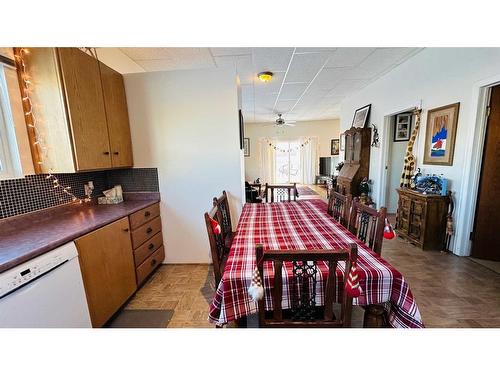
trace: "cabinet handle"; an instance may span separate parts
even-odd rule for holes
[[[154,245],[152,242],[148,247],[149,250],[153,250],[154,249]]]
[[[151,233],[153,229],[150,227],[148,227],[147,232],[146,230],[147,234]]]
[[[145,217],[148,217],[152,214],[148,211],[146,211],[144,214]]]
[[[125,232],[129,232],[129,228],[124,228],[123,231]]]
[[[154,258],[151,262],[151,266],[155,266],[157,262],[156,258],[155,260]]]
[[[120,152],[116,151],[112,154],[117,155],[119,155],[119,153]]]
[[[108,155],[111,153],[108,151],[103,152],[104,155]]]

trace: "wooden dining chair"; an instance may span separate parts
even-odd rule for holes
[[[273,262],[274,272],[273,286],[270,291],[273,304],[273,311],[265,311],[265,295],[258,303],[260,327],[267,328],[272,327],[295,328],[320,328],[351,327],[352,299],[344,291],[344,286],[351,268],[351,262],[357,260],[357,244],[351,244],[349,249],[331,250],[264,250],[262,245],[256,245],[257,266],[263,281],[266,277],[264,263],[268,261]],[[282,309],[283,292],[282,266],[288,261],[293,273],[289,289],[291,309]],[[324,306],[317,306],[315,300],[318,282],[323,279],[317,276],[319,271],[316,265],[320,262],[325,262],[328,266],[328,275],[322,285],[324,292]],[[346,261],[345,275],[341,284],[337,285],[336,267],[339,261]],[[340,292],[340,316],[336,317],[333,310],[335,295],[337,288]]]
[[[234,237],[237,232],[233,232],[231,220],[230,211],[227,194],[224,189],[221,196],[213,198],[213,206],[218,208],[216,215],[216,219],[219,223],[221,227],[222,231],[222,236],[224,244],[228,253],[231,246]]]
[[[330,191],[328,204],[327,213],[333,217],[334,219],[345,227],[349,226],[348,225],[349,217],[351,208],[352,200],[352,195],[344,195],[336,191],[332,188]]]
[[[265,188],[265,192],[266,202],[281,202],[288,201],[286,202],[296,201],[297,197],[297,190],[296,183],[290,184],[283,184],[279,185],[275,184],[270,184],[266,183]]]
[[[365,243],[375,252],[380,255],[381,254],[384,228],[387,211],[385,207],[381,207],[378,211],[375,209],[361,203],[358,198],[354,198],[352,202],[347,229]]]
[[[213,207],[210,212],[205,212],[204,216],[209,240],[212,260],[214,270],[215,282],[215,287],[217,288],[223,275],[225,266],[227,261],[228,253],[224,245],[224,241],[222,236],[222,232],[218,234],[215,233],[212,223],[212,218],[218,222],[217,217],[218,207]]]

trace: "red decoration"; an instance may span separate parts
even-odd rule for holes
[[[221,234],[221,228],[218,222],[212,218],[211,217],[211,222],[214,233],[214,234],[218,235]]]
[[[355,260],[352,264],[351,269],[348,276],[347,281],[345,285],[345,291],[347,295],[353,298],[359,297],[361,293],[361,288],[359,284],[359,276],[357,270],[357,265]]]
[[[395,237],[395,233],[390,223],[386,217],[385,221],[384,234],[383,234],[385,239],[392,239]]]

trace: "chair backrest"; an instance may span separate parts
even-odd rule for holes
[[[229,206],[227,194],[225,190],[224,190],[219,198],[215,197],[213,199],[213,206],[218,208],[216,215],[216,219],[219,223],[221,227],[222,231],[223,240],[232,233],[232,226]]]
[[[348,223],[352,200],[352,195],[344,195],[331,189],[329,195],[328,207],[327,212],[338,222],[347,227]]]
[[[266,277],[264,264],[267,260],[273,262],[274,274],[273,286],[270,291],[273,304],[272,314],[265,311],[265,297],[258,301],[260,327],[296,327],[300,328],[313,327],[349,327],[351,322],[352,298],[345,293],[344,288],[353,261],[357,260],[357,244],[351,244],[349,249],[329,250],[263,250],[262,244],[256,246],[257,265],[263,284]],[[288,286],[291,309],[287,310],[282,309],[283,292],[282,269],[284,261],[291,266],[292,272],[291,278],[286,278],[292,282]],[[319,280],[324,280],[322,286],[324,293],[324,306],[316,306],[315,298]],[[344,280],[337,286],[336,269],[339,261],[346,261]],[[325,280],[318,277],[318,271],[317,264],[321,262],[325,262],[328,267],[328,275]],[[335,294],[337,289],[339,290],[340,308],[340,317],[336,317],[333,310],[333,305],[335,301]]]
[[[358,198],[354,198],[351,207],[348,225],[348,230],[357,236],[357,238],[364,242],[375,252],[380,255],[381,254],[384,228],[387,212],[385,207],[381,207],[378,211],[375,209],[361,203]]]
[[[204,216],[209,240],[212,260],[213,264],[216,286],[217,287],[222,277],[224,265],[224,259],[225,251],[224,240],[222,236],[222,233],[218,234],[215,233],[213,228],[211,219],[215,219],[218,223],[217,216],[218,208],[214,206],[210,212],[205,212]]]
[[[266,202],[281,202],[286,201],[290,202],[292,199],[296,202],[297,194],[297,190],[296,183],[290,184],[280,184],[282,185],[274,184],[270,184],[266,183],[265,188],[265,194]]]

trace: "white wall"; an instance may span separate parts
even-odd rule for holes
[[[260,166],[259,143],[259,138],[276,138],[280,140],[291,140],[306,137],[317,136],[319,144],[319,157],[327,156],[331,156],[331,139],[339,138],[340,130],[340,122],[337,118],[333,120],[309,121],[297,122],[294,127],[277,128],[270,123],[245,123],[245,137],[250,138],[250,157],[245,157],[245,178],[249,181],[253,181],[260,176]],[[334,166],[338,163],[334,161]]]
[[[464,224],[474,213],[464,207],[469,207],[468,199],[472,199],[468,191],[468,167],[475,151],[473,145],[476,125],[475,120],[478,103],[478,84],[500,74],[500,48],[427,48],[408,60],[375,82],[344,100],[341,104],[341,129],[345,130],[350,126],[355,109],[367,104],[372,103],[371,123],[378,125],[382,145],[384,137],[391,136],[384,127],[384,117],[412,107],[419,106],[421,99],[423,108],[421,129],[417,147],[414,151],[417,158],[417,166],[421,168],[423,173],[443,174],[451,180],[451,188],[455,196],[455,240],[453,244],[454,252],[458,255],[468,255],[468,227]],[[445,166],[423,165],[423,155],[427,110],[460,101],[460,109],[453,166]],[[383,154],[381,148],[371,148],[370,177],[374,182],[374,198],[380,205],[381,189],[380,183],[383,173]]]
[[[242,172],[242,153],[239,148],[238,103],[236,79],[234,70],[192,70],[182,71],[142,73],[126,75],[125,82],[131,129],[135,167],[158,167],[163,231],[166,254],[166,263],[206,263],[210,261],[209,245],[203,215],[212,205],[212,198],[226,190],[229,194],[233,225],[235,229],[241,211],[243,191]]]

